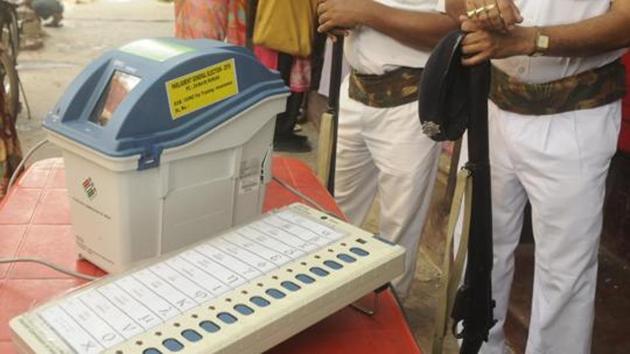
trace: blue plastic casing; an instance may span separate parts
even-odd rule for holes
[[[107,52],[86,67],[74,81],[44,121],[44,127],[84,146],[110,157],[126,157],[141,154],[138,170],[158,166],[162,150],[190,142],[267,98],[280,95],[285,95],[288,91],[278,73],[268,70],[246,49],[211,40],[182,40],[169,38],[142,40],[141,46],[134,45],[141,41]],[[167,82],[230,59],[234,60],[238,93],[222,100],[175,118],[172,114],[168,95]],[[102,126],[92,120],[115,72],[127,74],[140,79],[113,112],[107,124]],[[137,50],[143,46],[150,49],[145,52]]]

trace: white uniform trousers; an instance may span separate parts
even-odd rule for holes
[[[335,197],[339,206],[353,224],[361,225],[366,218],[377,192],[380,197],[380,213],[379,224],[381,236],[406,248],[405,273],[393,281],[394,288],[401,298],[406,297],[414,277],[419,241],[429,206],[436,172],[439,153],[439,145],[428,138],[422,132],[418,116],[418,103],[414,102],[392,108],[372,108],[348,97],[348,81],[346,77],[341,89],[335,183]]]
[[[565,354],[590,354],[597,272],[598,247],[602,225],[602,212],[605,189],[605,181],[611,158],[615,152],[621,117],[620,102],[592,109],[545,116],[525,116],[504,111],[489,102],[490,158],[491,163],[494,243],[493,294],[496,301],[495,317],[499,321],[493,328],[488,342],[482,348],[482,353],[504,354],[505,342],[503,329],[514,270],[514,251],[518,243],[521,230],[524,206],[528,197],[532,206],[533,230],[535,241],[535,267],[532,306],[526,353]]]

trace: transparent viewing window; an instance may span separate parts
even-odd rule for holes
[[[114,73],[104,92],[98,102],[89,120],[101,126],[106,126],[109,122],[114,112],[122,102],[141,80],[140,78],[120,71],[114,71]]]

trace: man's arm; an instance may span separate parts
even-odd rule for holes
[[[503,58],[518,55],[531,55],[536,49],[535,41],[538,32],[549,37],[549,48],[545,51],[545,56],[572,57],[580,57],[596,55],[605,52],[630,46],[630,0],[614,0],[608,13],[585,20],[570,24],[553,26],[533,27],[518,27],[506,34],[481,30],[471,21],[463,21],[462,30],[472,32],[465,37],[463,44],[463,52],[472,56],[463,62],[467,65],[473,65],[492,58]]]
[[[466,5],[465,0],[445,0],[445,5],[447,14],[453,18],[458,19],[461,15],[465,15],[466,11]]]
[[[337,29],[351,29],[360,25],[370,27],[414,48],[432,48],[447,32],[456,28],[458,24],[448,16],[438,13],[410,11],[393,8],[370,0],[322,0],[318,6],[319,24],[318,32],[330,32]]]
[[[630,0],[615,0],[612,4],[610,11],[606,14],[576,23],[567,25],[544,27],[540,28],[540,32],[550,37],[550,47],[546,54],[550,56],[587,56],[599,54],[605,52],[630,46]]]

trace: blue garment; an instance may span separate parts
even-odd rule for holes
[[[63,13],[63,5],[57,0],[32,0],[32,7],[36,14],[43,19],[47,19],[55,14]]]

